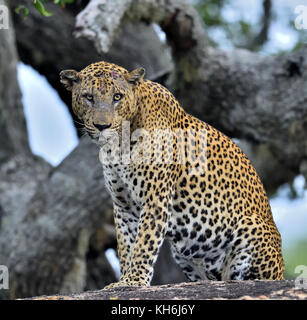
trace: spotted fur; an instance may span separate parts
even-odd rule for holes
[[[68,90],[72,91],[72,103],[75,114],[84,122],[86,130],[93,139],[100,139],[107,136],[107,132],[114,130],[121,136],[123,121],[130,121],[130,132],[143,127],[152,139],[159,129],[164,130],[159,143],[144,139],[142,149],[131,163],[109,163],[103,165],[106,184],[114,202],[114,215],[118,244],[118,254],[120,259],[121,275],[119,282],[110,286],[134,285],[138,286],[149,285],[152,277],[154,264],[158,255],[159,249],[166,238],[170,241],[173,255],[175,260],[189,279],[195,281],[202,279],[218,280],[283,279],[284,265],[281,250],[281,237],[273,220],[268,199],[263,186],[253,166],[238,146],[224,134],[196,118],[186,113],[172,94],[160,84],[143,79],[144,69],[140,68],[129,73],[126,69],[107,62],[97,62],[79,72],[72,70],[61,71],[61,80]],[[185,156],[190,152],[199,160],[194,163],[180,157],[178,151],[181,147]],[[106,138],[102,153],[107,154],[112,152],[113,145]],[[176,130],[183,131],[183,135],[172,135]],[[149,156],[149,161],[142,161],[144,155]],[[136,145],[131,139],[130,151]]]

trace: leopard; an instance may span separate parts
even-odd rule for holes
[[[127,286],[150,286],[156,260],[164,240],[169,241],[173,258],[190,281],[211,280],[219,281],[238,280],[280,280],[284,278],[284,261],[282,256],[281,237],[273,218],[269,200],[260,178],[247,156],[233,140],[209,124],[187,113],[172,93],[163,85],[145,78],[145,69],[140,67],[130,71],[111,62],[101,61],[89,65],[79,72],[71,69],[61,71],[59,79],[72,96],[72,110],[84,126],[84,130],[99,147],[98,154],[102,166],[105,183],[112,199],[120,270],[119,281],[108,285],[105,289]]]

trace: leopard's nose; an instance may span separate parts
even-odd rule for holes
[[[94,123],[92,124],[100,131],[102,131],[106,129],[111,127],[111,124],[106,124],[102,125]]]

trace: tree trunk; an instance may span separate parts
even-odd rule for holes
[[[18,200],[19,210],[8,212],[2,224],[0,236],[0,262],[8,267],[10,274],[10,289],[9,294],[11,298],[32,295],[60,292],[76,292],[81,291],[85,288],[87,275],[86,260],[90,238],[94,233],[96,229],[100,228],[112,213],[111,202],[105,190],[101,166],[97,158],[97,147],[86,138],[80,144],[61,165],[54,170],[47,169],[41,175],[43,179],[38,179],[38,170],[42,170],[42,163],[32,161],[25,164],[16,163],[14,159],[1,168],[1,183],[5,192],[0,195],[5,199],[9,196],[10,200],[17,199],[20,193],[26,198],[24,202]],[[21,182],[26,182],[21,190],[17,188]],[[8,183],[13,176],[15,181],[10,184]],[[84,153],[88,154],[89,158],[84,158]],[[8,210],[10,206],[6,204],[4,208]],[[9,204],[14,202],[9,200]]]
[[[2,29],[0,33],[0,116],[0,164],[11,156],[16,153],[25,154],[29,154],[30,150],[29,149],[26,125],[23,112],[23,106],[21,100],[21,95],[17,80],[16,71],[18,60],[18,58],[15,46],[15,37],[14,28],[11,22],[11,17],[9,17],[9,29]],[[6,5],[6,1],[0,0],[0,5]]]

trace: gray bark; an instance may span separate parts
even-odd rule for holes
[[[27,139],[27,131],[23,111],[23,106],[21,100],[21,94],[17,82],[16,69],[18,61],[18,58],[15,46],[15,37],[13,25],[11,23],[11,17],[9,17],[9,30],[3,29],[0,32],[0,84],[0,164],[11,156],[16,153],[29,153],[29,147]],[[6,1],[0,0],[0,5],[6,5]]]
[[[90,238],[97,228],[103,225],[111,210],[110,198],[106,195],[103,179],[101,166],[97,160],[97,148],[90,140],[86,139],[54,170],[47,169],[39,175],[37,171],[42,170],[42,163],[15,164],[16,160],[11,160],[6,166],[2,166],[0,181],[5,182],[5,189],[0,198],[2,203],[9,197],[9,201],[3,207],[8,211],[2,222],[0,237],[0,263],[7,266],[10,272],[10,289],[8,293],[11,298],[35,294],[42,294],[60,292],[73,292],[82,291],[86,284],[86,255],[88,251]],[[24,202],[18,200],[19,210],[9,206],[20,195],[26,198]],[[14,177],[15,181],[8,185],[10,176]],[[26,182],[22,188],[18,188],[23,182]],[[89,158],[83,156],[88,153]]]
[[[79,36],[83,36],[93,41],[100,51],[108,50],[116,34],[114,30],[118,29],[124,21],[135,21],[144,20],[150,23],[158,23],[166,34],[168,42],[172,49],[172,57],[175,65],[171,87],[185,109],[208,122],[232,137],[245,138],[250,141],[267,144],[277,159],[285,166],[296,173],[304,171],[307,152],[307,142],[305,138],[307,133],[307,101],[304,89],[307,81],[306,62],[307,47],[303,47],[300,51],[283,56],[267,57],[244,50],[236,50],[225,52],[208,46],[204,28],[197,13],[188,1],[184,0],[150,0],[145,2],[138,0],[129,0],[117,2],[115,11],[113,2],[104,1],[104,6],[97,5],[100,1],[93,0],[77,18],[76,27]],[[114,17],[120,11],[120,19]],[[112,27],[108,26],[112,20]]]

